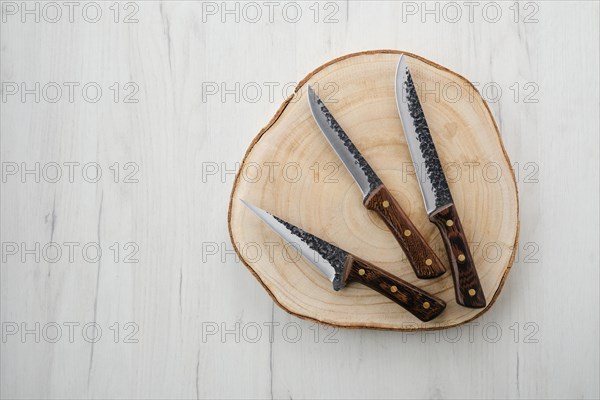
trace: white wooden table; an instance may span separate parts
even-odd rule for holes
[[[7,398],[599,398],[598,162],[599,132],[599,7],[597,2],[362,2],[227,2],[172,1],[40,3],[2,2],[1,57],[2,264],[1,269],[1,396]],[[346,53],[379,48],[408,50],[438,62],[475,81],[492,108],[517,176],[521,203],[519,255],[498,301],[485,316],[461,328],[426,334],[355,330],[335,330],[300,320],[281,311],[235,256],[227,233],[227,206],[236,168],[253,136],[265,125],[298,81],[319,65]]]

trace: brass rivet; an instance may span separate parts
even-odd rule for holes
[[[451,227],[455,224],[454,223],[452,220],[447,220],[446,222],[446,226]]]
[[[404,236],[409,237],[411,235],[411,231],[407,229],[407,230],[404,231]]]
[[[428,302],[424,302],[423,304],[423,308],[425,309],[429,309],[430,307],[430,303]]]
[[[430,259],[426,259],[425,262],[426,265],[428,266],[432,265],[432,260]]]
[[[475,296],[476,292],[477,291],[473,289],[469,289],[468,293],[471,297]]]
[[[392,293],[398,292],[396,291],[398,290],[396,286],[391,286],[391,287],[390,289]]]
[[[364,269],[360,268],[358,272],[360,276],[366,275],[364,274],[366,273]]]
[[[462,263],[463,262],[464,262],[466,258],[464,254],[459,254],[457,258],[458,258],[458,261]]]
[[[382,204],[384,208],[388,208],[389,206],[389,201],[385,200]]]

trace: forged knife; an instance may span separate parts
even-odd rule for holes
[[[286,241],[299,250],[303,257],[318,268],[333,284],[333,288],[337,291],[343,288],[350,282],[358,282],[382,294],[408,311],[422,321],[429,321],[438,316],[445,308],[445,303],[441,300],[414,286],[355,256],[247,202],[241,200],[250,210]],[[320,256],[316,257],[315,251]]]
[[[437,226],[441,234],[450,263],[454,283],[456,300],[461,305],[472,308],[480,308],[485,307],[486,301],[458,214],[455,206],[431,135],[405,57],[401,55],[396,72],[395,90],[398,109],[409,150],[414,164],[419,167],[424,166],[427,175],[422,179],[418,179],[425,205],[430,221]]]
[[[377,212],[384,221],[405,253],[417,277],[424,279],[434,278],[443,274],[446,270],[441,261],[425,240],[376,174],[312,88],[308,85],[308,101],[314,118],[321,131],[333,149],[337,154],[360,188],[363,195],[363,204],[367,209]]]

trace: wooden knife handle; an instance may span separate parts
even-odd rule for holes
[[[408,259],[417,277],[421,279],[429,279],[437,277],[445,273],[446,269],[439,258],[428,244],[420,233],[385,186],[380,186],[365,200],[364,204],[367,209],[377,212],[384,221],[402,248]]]
[[[381,269],[363,260],[349,254],[346,261],[346,282],[358,282],[382,294],[398,304],[422,321],[430,321],[442,313],[446,306],[445,302]]]
[[[469,247],[458,214],[454,205],[449,207],[431,215],[430,219],[438,228],[441,234],[449,260],[453,277],[455,292],[457,303],[463,306],[471,308],[482,308],[486,306],[486,301]]]

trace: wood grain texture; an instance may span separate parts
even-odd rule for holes
[[[103,9],[100,23],[82,21],[83,2],[73,7],[75,22],[70,24],[68,8],[61,1],[62,19],[57,23],[6,13],[0,27],[0,71],[2,83],[58,82],[64,95],[58,103],[36,102],[30,93],[24,103],[17,94],[0,103],[0,152],[2,163],[25,163],[99,162],[105,174],[98,183],[84,182],[78,169],[73,183],[69,182],[66,167],[59,183],[35,182],[31,174],[23,184],[19,173],[0,182],[1,242],[35,244],[99,241],[106,253],[101,262],[69,261],[64,247],[62,261],[54,263],[8,255],[0,267],[1,328],[10,323],[47,326],[55,321],[64,329],[58,343],[12,334],[0,342],[0,397],[4,399],[550,399],[599,399],[599,232],[599,42],[598,31],[600,5],[590,1],[481,2],[468,8],[464,2],[319,1],[319,22],[315,22],[314,1],[298,2],[303,12],[298,24],[284,20],[281,11],[287,2],[276,2],[272,23],[265,2],[248,3],[246,16],[252,17],[252,3],[262,6],[262,18],[257,24],[222,12],[222,2],[181,1],[119,2],[121,22],[137,4],[137,23],[114,23],[114,2],[95,2]],[[280,308],[235,255],[225,223],[236,170],[249,144],[302,78],[317,66],[344,54],[379,48],[402,49],[423,55],[464,75],[481,91],[495,117],[519,184],[520,236],[515,262],[493,309],[466,325],[440,331],[404,332],[332,328],[294,317]],[[385,240],[387,249],[376,255],[358,253],[362,258],[415,277],[407,263],[394,267],[401,251],[384,223],[358,203],[351,205],[362,219],[352,222],[353,229],[375,223],[368,242]],[[108,167],[115,162],[137,162],[139,183],[116,184]],[[136,264],[115,263],[109,245],[133,241],[139,245]],[[111,84],[138,83],[137,104],[114,103]],[[436,227],[424,218],[415,225],[436,238],[432,245],[445,264],[447,259]],[[381,173],[385,183],[410,216],[409,199],[398,190],[406,184]],[[99,103],[81,101],[81,87],[95,81],[104,89]],[[104,330],[96,344],[83,339],[80,328],[95,321]],[[470,242],[477,232],[462,207],[468,200],[456,198],[458,210]],[[471,244],[476,262],[483,248],[488,259],[499,256],[495,243]],[[138,325],[137,343],[123,343],[127,321]],[[344,178],[342,165],[335,175],[331,166],[320,163],[318,177]],[[63,82],[79,82],[72,104]],[[78,323],[72,343],[64,323]],[[226,2],[227,10],[243,9],[245,3]],[[484,165],[472,165],[473,176],[479,179]],[[490,22],[496,7],[503,9],[498,21]],[[453,15],[457,5],[462,14],[458,21],[448,21]],[[249,89],[248,96],[230,92],[237,87]],[[401,309],[377,293],[373,295],[393,308]],[[118,344],[113,338],[115,323],[120,323]],[[205,6],[218,8],[213,16],[202,11]],[[203,336],[206,327],[218,330],[213,335]],[[2,4],[22,8],[21,0]],[[385,167],[368,157],[378,172]],[[261,326],[259,340],[253,340],[256,326]],[[204,97],[205,87],[219,92]],[[52,18],[55,8],[48,6],[46,16]],[[29,11],[38,2],[24,2]],[[426,290],[430,281],[416,282]],[[263,89],[258,100],[252,89]],[[373,292],[356,284],[361,293]],[[293,18],[293,3],[286,9]],[[93,17],[93,3],[86,14]],[[280,175],[283,164],[273,170]]]
[[[354,282],[360,283],[376,291],[385,296],[399,305],[422,321],[426,322],[432,320],[444,311],[446,304],[441,300],[420,289],[361,259],[349,254],[345,267],[347,271],[346,281],[349,283]]]
[[[389,191],[384,185],[372,192],[364,201],[365,206],[370,210],[375,211],[382,218],[401,247],[416,276],[420,279],[430,279],[438,277],[446,272],[444,265],[419,231],[415,226]]]
[[[495,124],[484,101],[475,93],[474,97],[451,104],[445,101],[422,101],[440,158],[446,162],[492,164],[501,170],[501,178],[494,182],[484,179],[451,181],[450,187],[471,236],[468,241],[494,243],[502,249],[502,256],[492,263],[480,254],[477,258],[484,295],[492,300],[484,310],[466,309],[455,302],[451,274],[433,280],[417,281],[404,254],[385,225],[377,225],[377,219],[362,209],[360,192],[349,174],[339,173],[335,182],[316,180],[307,172],[299,179],[277,179],[267,182],[250,182],[238,173],[231,197],[229,218],[231,239],[242,260],[281,306],[294,315],[338,326],[404,330],[408,324],[417,320],[411,314],[391,304],[381,304],[378,297],[355,288],[339,293],[323,290],[329,283],[302,261],[291,263],[282,256],[270,259],[246,260],[239,249],[249,243],[267,244],[275,240],[267,229],[253,221],[239,205],[239,198],[246,199],[363,258],[440,298],[448,304],[447,310],[434,322],[419,322],[408,329],[432,329],[457,325],[473,319],[489,308],[497,297],[514,259],[518,233],[518,202],[515,180]],[[308,172],[313,165],[339,162],[314,124],[306,101],[297,101],[305,96],[305,84],[315,86],[333,82],[339,90],[328,108],[418,228],[433,246],[443,249],[440,236],[426,218],[416,174],[407,174],[405,169],[412,164],[395,106],[394,73],[399,51],[375,51],[349,55],[333,61],[319,68],[302,81],[293,96],[284,103],[277,114],[252,143],[241,166],[242,171],[247,164],[293,163]],[[457,74],[422,58],[410,55],[409,63],[416,86],[421,88],[425,82],[438,82],[442,85],[468,86],[469,82]]]
[[[485,296],[481,285],[468,242],[455,206],[452,205],[448,207],[438,211],[431,215],[430,219],[439,229],[444,245],[452,273],[456,299],[457,303],[466,307],[477,308],[483,308],[486,304]]]

